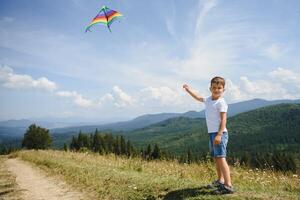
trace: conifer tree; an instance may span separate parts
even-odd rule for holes
[[[152,145],[148,144],[147,149],[145,153],[145,157],[148,159],[152,158],[151,157],[152,149],[151,150],[151,146]]]
[[[160,159],[160,150],[157,144],[155,144],[154,149],[151,155],[152,158],[155,159]]]
[[[117,137],[114,139],[114,152],[116,155],[120,155],[121,152],[120,147],[120,141],[119,136],[115,136]]]
[[[78,149],[82,148],[83,146],[84,148],[84,135],[81,131],[80,129],[80,131],[77,138]]]
[[[68,147],[66,143],[64,143],[64,151],[68,151]]]
[[[72,136],[72,140],[70,145],[70,149],[73,150],[77,151],[78,149],[79,151],[79,147],[77,138],[74,136]]]
[[[113,137],[111,133],[107,134],[106,133],[105,138],[104,136],[107,152],[111,153],[112,152],[113,152],[114,141]]]
[[[101,152],[102,150],[101,151],[102,147],[101,140],[101,136],[98,132],[97,129],[95,133],[93,136],[93,143],[92,141],[93,145],[92,144],[93,148],[92,148],[94,152]]]
[[[132,147],[130,142],[128,139],[126,147],[126,153],[127,157],[130,157],[132,154]]]
[[[121,135],[120,138],[120,153],[123,155],[127,154],[126,153],[126,145],[124,137]]]
[[[188,164],[192,163],[193,160],[191,150],[192,149],[188,148],[187,157],[187,163],[190,163]]]

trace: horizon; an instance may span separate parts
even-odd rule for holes
[[[295,0],[288,3],[273,0],[262,2],[257,0],[249,2],[223,2],[219,0],[167,1],[144,2],[135,0],[130,2],[105,0],[99,1],[94,0],[87,2],[83,0],[62,1],[33,1],[29,4],[20,0],[2,0],[0,10],[0,24],[2,28],[0,32],[0,121],[12,119],[38,119],[49,118],[78,119],[104,121],[123,119],[132,119],[141,115],[163,113],[182,113],[190,111],[203,111],[203,105],[195,101],[181,88],[185,82],[204,97],[210,95],[208,88],[210,80],[213,76],[223,76],[226,80],[226,90],[224,96],[228,104],[254,99],[273,100],[285,99],[289,100],[300,99],[300,83],[299,36],[300,2]],[[121,13],[124,17],[111,25],[112,34],[105,26],[96,25],[90,28],[92,32],[85,33],[84,30],[103,5]],[[152,20],[143,20],[150,16]]]
[[[114,120],[98,121],[95,119],[83,119],[77,118],[79,119],[69,118],[30,118],[12,119],[0,120],[0,122],[21,121],[28,121],[42,123],[61,123],[66,125],[62,126],[61,127],[61,128],[71,126],[75,126],[73,125],[78,124],[79,126],[94,125],[104,125],[114,123],[123,122],[127,122],[135,119],[141,117],[149,115],[170,114],[184,114],[190,112],[203,112],[206,110],[204,109],[200,110],[189,110],[182,112],[166,112],[150,113],[146,113],[136,116],[132,118],[125,118],[121,119],[121,118]],[[259,98],[256,98],[248,100],[244,101],[241,101],[229,104],[229,106],[235,104],[243,103],[251,101],[270,101],[268,102],[277,101],[295,101],[300,100],[300,99],[280,99],[268,100]],[[52,127],[55,128],[59,128],[60,126],[56,127]],[[273,104],[276,105],[278,104]]]

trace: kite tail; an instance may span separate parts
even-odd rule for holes
[[[107,26],[111,34],[112,32],[110,26],[109,25]]]
[[[87,27],[85,31],[86,34],[88,31],[91,32],[90,27],[92,26],[90,25],[88,26]]]

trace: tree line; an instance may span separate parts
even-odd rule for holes
[[[131,140],[126,140],[123,135],[114,135],[111,133],[100,132],[96,129],[94,133],[83,133],[80,131],[77,136],[73,136],[70,144],[64,144],[64,149],[79,152],[92,151],[101,154],[105,154],[112,153],[118,156],[136,157],[140,157],[147,160],[159,159],[170,160],[176,160],[180,163],[198,163],[204,161],[212,160],[208,152],[195,153],[192,148],[188,148],[186,152],[180,155],[175,155],[161,149],[158,144],[154,144],[154,146],[149,143],[145,149],[132,144]],[[291,171],[295,172],[297,169],[297,165],[293,156],[285,152],[275,151],[267,153],[259,152],[238,152],[234,153],[229,151],[228,162],[233,165],[239,165],[254,168],[268,169],[282,171]],[[46,149],[51,147],[52,140],[48,131],[50,130],[31,124],[24,135],[22,143],[22,148],[33,149]],[[2,145],[0,145],[0,154],[8,154],[15,150]]]
[[[79,132],[78,136],[73,136],[70,145],[64,144],[64,150],[70,149],[71,151],[75,151],[84,152],[89,150],[97,153],[104,154],[112,153],[116,155],[121,155],[129,157],[137,156],[141,156],[145,159],[159,159],[162,157],[162,153],[158,145],[155,143],[153,150],[150,144],[148,146],[145,150],[143,148],[139,149],[134,146],[130,140],[126,140],[123,135],[114,135],[111,133],[101,133],[96,129],[95,133],[89,133],[91,134]]]
[[[297,170],[297,164],[293,155],[289,154],[285,152],[275,151],[267,153],[259,152],[254,153],[248,152],[244,152],[239,155],[232,154],[229,158],[229,162],[232,164],[246,166],[250,168],[254,168],[265,169],[280,171],[291,171],[296,172]]]

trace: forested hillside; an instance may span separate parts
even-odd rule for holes
[[[299,153],[300,149],[300,104],[282,104],[278,105],[266,107],[243,113],[233,117],[228,118],[227,125],[230,139],[229,146],[230,152],[249,151],[258,151],[261,147],[264,151],[271,150],[278,150],[286,152],[290,152]],[[126,133],[127,138],[140,145],[151,142],[160,144],[163,148],[173,152],[183,152],[190,148],[196,152],[203,151],[207,151],[208,134],[206,128],[205,119],[200,118],[194,119],[180,117],[167,120],[163,122],[140,129]]]

